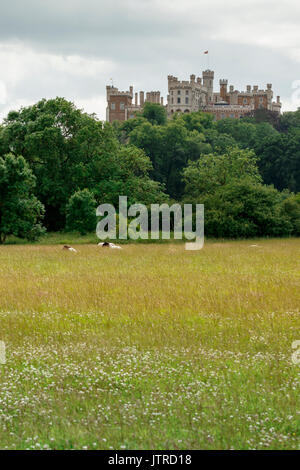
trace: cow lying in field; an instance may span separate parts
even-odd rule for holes
[[[105,242],[100,242],[98,245],[98,246],[105,247],[113,249],[123,249],[119,246],[114,244],[115,243]]]
[[[64,245],[63,248],[63,250],[68,250],[68,251],[77,253],[77,250],[74,248],[68,245]]]

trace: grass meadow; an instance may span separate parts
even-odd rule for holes
[[[60,245],[10,245],[0,247],[0,340],[5,341],[7,360],[0,368],[0,449],[300,449],[299,380],[300,366],[291,362],[292,342],[300,339],[300,239],[236,242],[208,242],[201,251],[184,251],[184,244],[128,244],[121,250],[109,250],[86,244],[77,247],[78,253],[64,252]]]

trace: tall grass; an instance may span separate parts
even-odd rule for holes
[[[0,366],[0,448],[50,448],[57,449],[83,448],[100,449],[192,449],[299,448],[299,366],[291,361],[291,343],[300,338],[300,240],[255,241],[258,246],[251,247],[252,242],[207,243],[202,251],[186,252],[183,244],[151,245],[126,245],[122,251],[99,248],[93,245],[80,245],[77,254],[62,251],[61,246],[0,246],[0,340],[6,341],[7,363]]]

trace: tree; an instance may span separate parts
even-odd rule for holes
[[[287,189],[294,192],[300,192],[300,128],[296,129],[285,134],[278,134],[265,139],[261,143],[256,149],[256,152],[259,158],[259,168],[262,175],[263,179],[266,184],[274,184],[275,187],[280,190]]]
[[[107,123],[103,123],[97,120],[94,115],[89,115],[76,108],[73,103],[69,102],[62,98],[57,98],[52,100],[43,100],[34,105],[27,108],[23,108],[18,112],[11,112],[0,129],[0,152],[7,152],[9,148],[14,153],[21,152],[37,179],[36,196],[45,206],[46,211],[45,224],[49,230],[59,230],[64,228],[66,223],[66,206],[71,196],[77,191],[87,188],[93,193],[96,200],[115,203],[119,194],[127,194],[132,198],[136,197],[148,199],[147,187],[151,187],[151,195],[160,197],[161,189],[157,183],[151,182],[148,174],[153,170],[149,159],[141,149],[135,149],[130,145],[121,145],[119,133],[120,129]],[[145,118],[138,118],[144,123],[151,125]],[[147,166],[147,171],[141,170]]]
[[[188,161],[198,159],[201,154],[211,152],[211,146],[205,142],[205,135],[196,130],[188,130],[183,119],[178,118],[173,120],[168,121],[166,125],[159,126],[150,124],[149,122],[142,122],[129,133],[129,143],[143,149],[150,158],[154,169],[149,173],[152,178],[164,184],[167,192],[172,198],[179,199],[182,195],[183,189],[182,176],[182,172]]]
[[[233,137],[227,134],[220,134],[216,128],[210,128],[204,130],[204,135],[207,143],[211,150],[205,153],[211,153],[222,154],[237,146],[237,143]]]
[[[73,231],[78,231],[82,235],[97,229],[96,228],[96,201],[94,197],[88,189],[85,189],[80,191],[75,192],[70,198],[66,208],[66,230]]]
[[[265,108],[261,108],[259,109],[255,109],[250,112],[246,114],[245,114],[241,120],[245,122],[258,123],[268,123],[273,127],[277,129],[279,126],[280,117],[276,111],[271,111]]]
[[[291,130],[300,127],[300,108],[298,108],[298,110],[294,112],[286,112],[281,115],[279,119],[278,130],[281,132],[286,133]]]
[[[34,191],[36,183],[36,179],[22,155],[17,157],[12,154],[8,154],[0,158],[0,243],[4,243],[8,235],[13,235],[31,240],[38,238],[44,231],[40,223],[44,213],[44,207],[34,195]]]
[[[236,238],[243,238],[259,236],[276,236],[291,235],[296,225],[298,213],[294,203],[289,214],[284,202],[288,198],[288,194],[281,193],[271,186],[262,185],[257,166],[257,158],[253,150],[242,150],[238,148],[234,148],[222,155],[211,154],[203,155],[195,162],[190,162],[184,172],[185,190],[185,202],[202,203],[205,207],[205,232],[208,236]]]
[[[152,169],[152,164],[149,158],[144,151],[132,145],[122,146],[115,153],[105,153],[100,156],[94,168],[93,194],[94,194],[98,204],[107,203],[118,205],[120,195],[128,197],[128,204],[140,203],[149,204],[157,202],[165,201],[167,197],[163,190],[163,186],[158,182],[151,179],[148,175]]]
[[[220,155],[213,154],[203,155],[196,161],[190,162],[183,172],[183,180],[185,184],[185,200],[197,201],[206,193],[212,194],[220,187],[224,186],[235,180],[247,179],[254,184],[262,182],[257,167],[257,158],[252,150],[242,150],[238,148],[232,148],[227,153]]]
[[[282,194],[272,187],[259,184],[254,184],[248,179],[236,180],[222,187],[218,187],[214,193],[205,195],[201,201],[205,206],[205,231],[208,236],[232,238],[245,238],[265,236],[287,236],[291,234],[293,230],[293,226],[289,217],[282,209],[282,202],[283,198]]]
[[[250,123],[241,121],[240,120],[227,118],[228,119],[222,119],[216,122],[216,128],[218,132],[229,135],[233,137],[240,147],[245,148],[253,148],[255,143],[256,135],[256,128],[255,124]]]
[[[63,228],[65,224],[65,206],[70,196],[86,182],[82,182],[86,172],[81,173],[82,166],[89,162],[96,151],[99,141],[105,140],[108,145],[114,138],[112,134],[110,138],[103,139],[104,130],[101,123],[97,122],[94,117],[86,114],[76,108],[73,103],[69,102],[62,98],[47,100],[41,100],[37,104],[22,109],[18,112],[10,112],[4,122],[4,127],[1,134],[2,152],[10,151],[16,155],[20,154],[25,158],[37,179],[36,194],[39,200],[44,204],[46,210],[45,225],[52,230],[57,230]]]
[[[229,136],[235,140],[235,144],[243,148],[256,149],[257,145],[258,147],[264,139],[270,137],[277,135],[278,133],[270,123],[262,121],[256,122],[251,118],[238,120],[236,119],[226,119],[220,120],[215,123],[216,129],[218,133],[223,134]]]
[[[167,116],[165,108],[161,105],[157,103],[155,103],[145,102],[141,116],[148,120],[151,124],[158,125],[162,125],[166,124],[167,120]]]
[[[296,194],[290,194],[286,192],[287,193],[283,193],[283,195],[287,196],[283,199],[282,206],[283,213],[288,217],[291,223],[293,228],[291,234],[296,236],[300,236],[300,193]]]
[[[200,111],[189,113],[175,113],[173,120],[181,120],[188,131],[196,131],[203,134],[206,129],[212,129],[215,125],[213,119],[213,115],[208,113],[204,113]]]

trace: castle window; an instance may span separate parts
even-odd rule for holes
[[[177,93],[179,96],[181,94],[181,90],[178,90]]]
[[[172,105],[174,102],[174,98],[172,96],[171,101]]]
[[[185,99],[185,104],[188,104],[189,103],[189,99],[187,96]]]
[[[125,103],[124,102],[120,102],[120,110],[124,110],[125,108]]]
[[[190,94],[189,93],[189,90],[186,90],[186,95]]]
[[[247,98],[244,98],[243,100],[243,104],[247,104]]]
[[[115,103],[111,103],[111,110],[115,110]]]
[[[180,104],[181,102],[181,98],[179,96],[177,99],[177,103]]]

